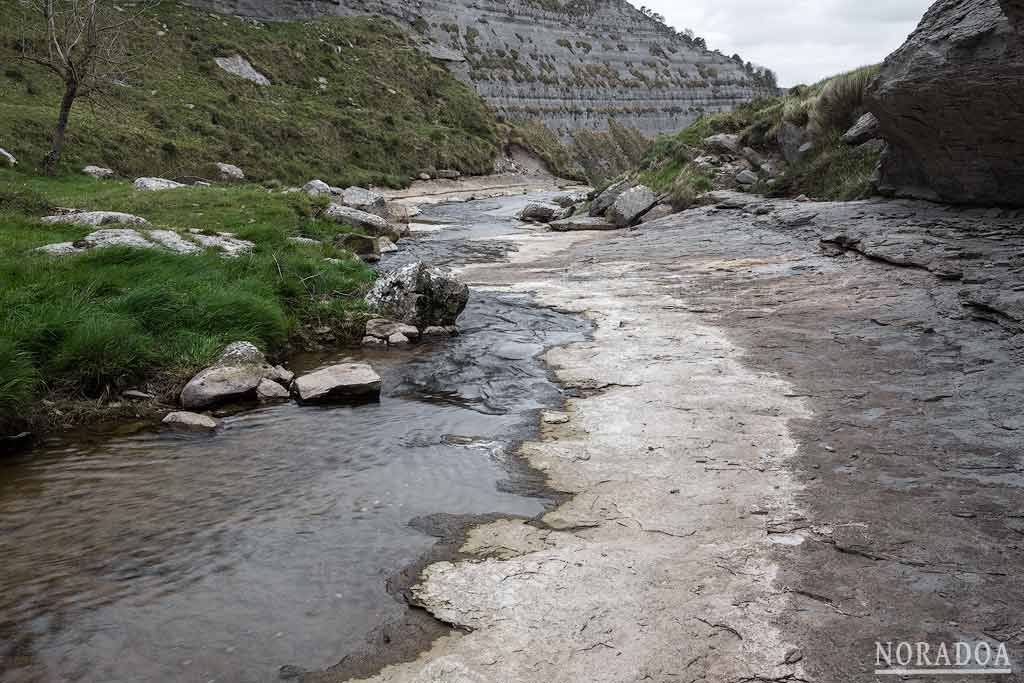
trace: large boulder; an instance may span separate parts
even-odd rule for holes
[[[389,217],[387,202],[384,196],[378,193],[359,187],[348,187],[341,194],[341,204],[348,207],[385,218]]]
[[[214,164],[218,171],[219,179],[223,181],[241,181],[245,179],[245,175],[241,168],[235,165],[227,163],[218,162]]]
[[[303,376],[295,380],[293,390],[302,402],[311,403],[345,400],[379,400],[381,385],[381,377],[366,363],[346,363],[331,366]]]
[[[556,215],[560,210],[556,207],[539,203],[530,203],[518,213],[517,218],[522,221],[527,222],[548,223],[555,219]]]
[[[313,179],[303,185],[302,190],[311,196],[326,195],[330,195],[332,192],[332,187],[323,181],[318,179]]]
[[[408,228],[388,221],[380,216],[332,202],[323,213],[323,217],[334,222],[363,230],[373,236],[387,236],[395,242],[407,233]]]
[[[726,154],[739,155],[743,152],[740,135],[722,133],[707,137],[703,141],[704,147],[710,152],[718,154]]]
[[[907,42],[885,61],[867,93],[867,108],[877,116],[882,135],[888,143],[879,168],[879,190],[896,195],[964,203],[1024,206],[1024,87],[1024,4],[1021,0],[940,0],[931,7]]]
[[[203,370],[190,380],[181,392],[181,406],[187,410],[203,409],[230,401],[247,399],[255,397],[257,388],[265,378],[274,378],[278,375],[273,367],[268,364],[263,354],[250,342],[237,342],[228,346],[215,364]]]
[[[630,183],[627,178],[611,185],[596,196],[591,203],[590,215],[595,217],[604,215],[607,210],[612,206],[617,198],[623,193],[630,189]]]
[[[430,326],[444,326],[453,325],[468,303],[469,288],[447,272],[420,262],[416,262],[381,276],[366,297],[368,306],[394,320],[423,329]]]
[[[652,190],[642,185],[638,185],[621,194],[607,211],[606,216],[608,220],[618,227],[622,228],[631,226],[645,213],[657,203],[657,197]]]
[[[133,185],[137,190],[146,191],[161,191],[180,188],[186,186],[182,183],[162,178],[143,177],[136,180]]]

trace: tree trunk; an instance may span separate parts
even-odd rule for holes
[[[65,134],[72,105],[77,95],[78,85],[75,81],[66,81],[64,94],[61,103],[58,121],[54,130],[52,137],[51,149],[43,160],[43,169],[46,174],[51,175],[55,172],[57,164],[60,160],[65,139]]]

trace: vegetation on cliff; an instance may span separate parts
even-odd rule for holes
[[[878,66],[868,66],[824,80],[811,86],[797,86],[783,96],[758,99],[731,112],[706,115],[679,133],[658,138],[641,165],[639,174],[642,181],[657,191],[668,193],[678,209],[690,206],[703,193],[714,188],[715,179],[706,167],[693,162],[708,151],[704,141],[715,134],[738,134],[741,144],[768,156],[780,157],[787,132],[808,143],[808,149],[786,166],[783,173],[769,183],[761,182],[751,188],[775,196],[793,196],[803,194],[813,199],[846,200],[862,198],[872,193],[872,178],[880,156],[877,147],[844,145],[839,139],[863,114],[866,87],[878,70]]]
[[[373,18],[333,18],[301,22],[262,23],[206,13],[171,2],[161,2],[138,22],[128,42],[137,66],[124,81],[114,84],[114,98],[100,107],[81,102],[72,110],[64,168],[76,170],[85,164],[105,165],[124,175],[205,176],[212,162],[230,162],[242,167],[251,179],[297,183],[319,176],[339,185],[403,184],[423,170],[452,167],[466,173],[488,173],[499,144],[493,116],[475,92],[412,46],[410,40],[387,20]],[[63,88],[60,80],[41,66],[18,59],[23,40],[39,40],[41,36],[25,5],[15,0],[0,0],[0,65],[0,144],[26,164],[38,164],[47,152]],[[261,86],[223,70],[213,60],[239,55],[271,81]]]
[[[39,413],[38,398],[71,399],[63,407],[65,413],[82,407],[81,399],[97,399],[132,386],[144,386],[158,394],[171,390],[216,358],[226,343],[246,339],[273,353],[281,350],[308,326],[329,327],[341,334],[364,306],[360,295],[373,279],[373,272],[359,260],[330,244],[339,226],[316,218],[323,203],[302,193],[280,194],[249,186],[183,188],[165,192],[140,192],[122,182],[81,177],[41,178],[0,170],[0,344],[0,434],[12,426],[73,418]],[[106,248],[60,259],[31,250],[41,245],[79,239],[97,228],[43,224],[39,219],[56,206],[82,206],[131,213],[145,217],[156,227],[229,231],[256,244],[252,254],[228,259],[215,250],[182,256],[161,250]],[[289,237],[311,237],[327,241],[322,244],[295,242]]]

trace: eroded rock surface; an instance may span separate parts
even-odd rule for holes
[[[882,134],[889,144],[881,164],[880,189],[903,196],[967,203],[1024,206],[1024,135],[1024,91],[1019,84],[1024,81],[1024,7],[1019,0],[940,0],[931,7],[907,42],[885,60],[880,74],[868,94],[868,107],[878,118]]]

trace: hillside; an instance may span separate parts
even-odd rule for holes
[[[649,136],[677,130],[706,113],[726,111],[761,94],[773,94],[773,87],[740,60],[704,49],[703,41],[678,34],[623,0],[425,0],[413,4],[402,0],[340,0],[336,3],[302,2],[295,0],[191,0],[194,4],[221,12],[277,20],[330,14],[353,15],[375,14],[390,17],[418,37],[425,50],[446,63],[459,78],[474,87],[504,120],[537,119],[564,137],[579,129],[606,130],[610,116],[625,126]]]
[[[402,31],[383,18],[336,17],[304,22],[263,23],[215,15],[171,2],[162,2],[130,39],[142,67],[116,89],[109,102],[94,110],[83,100],[72,112],[65,166],[76,170],[84,164],[105,165],[124,175],[206,175],[210,162],[230,162],[242,167],[250,179],[298,183],[320,175],[337,184],[405,184],[409,178],[432,168],[454,168],[467,173],[489,173],[499,146],[494,118],[479,97],[415,47]],[[16,0],[0,0],[5,19],[0,28],[0,144],[29,166],[44,156],[59,103],[59,82],[41,68],[18,60],[16,46],[26,10]],[[220,69],[213,60],[241,55],[271,82],[261,86]]]

